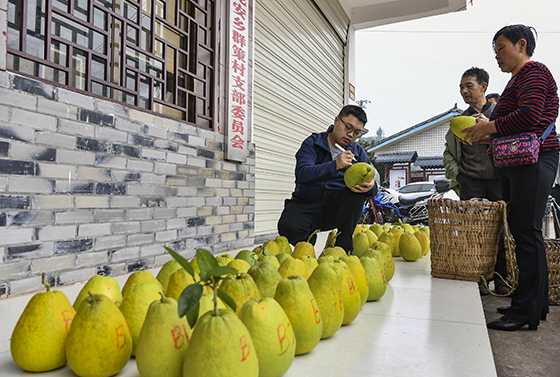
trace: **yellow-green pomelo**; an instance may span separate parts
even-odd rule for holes
[[[277,236],[275,239],[275,241],[278,245],[282,253],[286,253],[290,255],[292,254],[292,250],[291,246],[289,242],[285,236]]]
[[[194,271],[198,274],[200,274],[200,268],[198,267],[198,263],[196,257],[193,257],[189,262]]]
[[[267,240],[263,245],[271,250],[272,254],[275,255],[281,252],[283,252],[282,251],[278,243],[273,240]]]
[[[309,277],[314,270],[318,265],[318,262],[316,258],[309,256],[304,256],[306,257],[297,258],[301,260],[302,260],[307,267],[308,269],[308,273],[307,277]]]
[[[422,226],[424,227],[420,227],[419,230],[420,231],[424,232],[426,234],[428,242],[427,244],[427,248],[424,255],[425,255],[430,252],[430,234],[429,227],[427,226]]]
[[[387,262],[387,260],[382,251],[375,249],[371,248],[367,250],[366,251],[362,256],[365,257],[375,258],[378,262],[384,274],[384,276],[388,267]]]
[[[87,281],[81,290],[76,299],[73,305],[75,311],[77,310],[84,299],[89,296],[88,292],[91,292],[93,294],[103,294],[110,298],[114,303],[115,305],[120,306],[123,297],[117,280],[109,276],[95,275]]]
[[[340,259],[335,257],[331,255],[323,255],[318,258],[318,263],[321,264],[321,263],[334,262],[334,261]]]
[[[279,266],[278,271],[283,278],[287,278],[291,275],[298,275],[303,276],[306,280],[310,274],[309,269],[305,263],[299,258],[292,257],[287,259]]]
[[[238,259],[233,259],[233,260],[229,262],[227,266],[235,268],[238,272],[247,273],[247,272],[251,266],[249,263],[244,260]]]
[[[278,260],[276,257],[277,256],[267,255],[263,255],[258,258],[258,262],[268,262],[274,265],[277,270],[280,266],[279,258]]]
[[[414,234],[409,231],[405,231],[401,236],[399,242],[399,246],[401,257],[407,261],[415,261],[419,259],[423,254],[422,247],[418,239]]]
[[[74,373],[81,377],[111,376],[120,372],[125,366],[130,358],[133,346],[133,342],[129,328],[123,315],[117,306],[107,296],[100,294],[95,294],[83,300],[77,312],[69,332],[66,348],[66,356],[70,367]],[[140,283],[144,284],[154,284],[152,283]]]
[[[292,325],[296,340],[296,355],[304,354],[314,349],[320,341],[323,328],[323,323],[321,313],[307,282],[301,275],[293,275],[289,277],[282,279],[278,285],[274,299],[282,306]]]
[[[173,298],[166,298],[162,296],[161,300],[153,301],[150,305],[143,325],[139,335],[136,351],[136,362],[137,368],[141,377],[157,377],[161,376],[172,377],[182,377],[184,357],[190,338],[192,331],[185,317],[180,318],[178,315],[178,304]]]
[[[413,233],[414,232],[413,228],[410,224],[406,223],[405,222],[402,226],[403,231],[404,230],[407,230]]]
[[[250,264],[251,266],[257,263],[257,256],[250,250],[241,250],[240,252],[236,254],[235,259],[240,259],[244,260]]]
[[[389,232],[391,228],[391,225],[389,224],[384,224],[382,227],[383,230]]]
[[[237,307],[235,312],[238,313],[242,306],[248,301],[252,299],[261,297],[259,290],[252,277],[246,273],[240,273],[236,274],[229,274],[223,279],[219,289],[229,295],[234,301]]]
[[[464,140],[466,133],[460,132],[466,128],[475,125],[477,122],[476,118],[469,116],[458,116],[451,119],[450,124],[450,128],[452,131],[459,139]],[[471,138],[465,141],[470,141]]]
[[[354,276],[354,280],[359,290],[361,302],[361,307],[366,303],[369,292],[369,288],[366,274],[364,269],[358,257],[353,255],[341,258],[341,259],[348,267]]]
[[[268,241],[254,249],[253,252],[257,255],[257,259],[264,255],[273,256],[279,253],[280,249],[278,245],[273,241]]]
[[[287,258],[291,257],[291,254],[285,253],[278,253],[280,254],[276,254],[275,256],[279,263],[282,264]]]
[[[375,169],[370,165],[363,162],[359,162],[355,163],[346,170],[344,174],[344,179],[345,183],[348,188],[353,188],[359,185],[363,185],[364,182],[371,182],[375,174]]]
[[[342,289],[342,294],[344,313],[342,325],[350,324],[357,316],[361,308],[361,296],[353,274],[344,261],[339,260],[334,262],[333,261],[334,266],[342,271],[343,278]]]
[[[321,263],[310,276],[308,280],[309,287],[316,301],[316,303],[320,311],[323,323],[323,327],[321,339],[325,339],[336,333],[341,326],[344,316],[344,312],[342,296],[342,291],[343,275],[341,270],[334,267],[334,263]]]
[[[122,289],[123,299],[126,292],[131,285],[141,283],[148,282],[152,282],[158,284],[161,288],[163,290],[161,283],[157,280],[151,272],[147,271],[138,271],[133,273],[128,277],[126,282]]]
[[[30,372],[44,372],[58,368],[66,364],[66,352],[67,336],[76,312],[65,295],[62,291],[51,291],[49,284],[45,282],[43,272],[43,283],[48,291],[35,294],[30,300],[23,311],[12,333],[10,341],[10,350],[15,363],[24,370]],[[113,304],[116,310],[119,309]]]
[[[388,231],[383,231],[379,237],[378,238],[377,242],[382,242],[389,246],[391,254],[394,255],[395,248],[394,244],[395,240],[395,238],[394,234]]]
[[[385,265],[384,263],[385,269],[385,276],[388,283],[394,275],[395,269],[394,261],[391,253],[390,248],[387,244],[378,241],[371,247],[375,250],[381,251],[386,260]]]
[[[176,260],[172,259],[164,264],[158,273],[156,278],[161,284],[164,291],[167,291],[169,279],[171,275],[176,271],[183,268]]]
[[[365,271],[368,280],[369,292],[368,296],[367,301],[374,301],[378,300],[385,294],[387,287],[387,282],[381,267],[375,258],[362,257],[360,260]]]
[[[357,224],[353,232],[353,236],[354,236],[358,233],[362,232],[363,230],[363,228],[359,225],[361,224]]]
[[[309,242],[305,241],[299,241],[295,246],[292,255],[292,257],[297,258],[305,256],[310,256],[314,258],[316,258],[315,249],[313,245]]]
[[[362,231],[365,232],[367,230],[369,230],[369,225],[365,224],[358,224],[362,227]]]
[[[400,238],[404,231],[402,228],[398,227],[391,227],[391,232],[394,236],[394,249],[393,256],[400,256]]]
[[[383,229],[381,225],[377,223],[370,225],[369,229],[373,231],[377,237],[379,237],[383,231]]]
[[[413,233],[420,243],[422,250],[422,256],[427,254],[428,250],[428,239],[427,234],[419,230],[415,232],[413,232]]]
[[[282,276],[279,273],[275,266],[269,262],[263,261],[265,262],[259,262],[253,266],[249,269],[248,273],[253,279],[262,297],[274,297],[278,283],[282,280]]]
[[[224,309],[218,309],[217,314],[213,311],[209,311],[199,319],[192,334],[190,343],[186,350],[183,371],[183,376],[209,377],[230,376],[257,377],[259,373],[259,364],[254,345],[248,330],[235,313]]]
[[[364,232],[368,237],[369,242],[369,246],[370,246],[375,242],[376,242],[378,237],[377,237],[375,233],[368,228],[369,229],[364,230]]]
[[[336,260],[340,259],[341,257],[348,256],[346,252],[343,248],[339,246],[334,246],[336,247],[328,247],[324,249],[321,255],[322,256],[331,256]]]
[[[223,254],[216,257],[216,261],[219,262],[217,263],[223,266],[227,266],[232,260],[234,260],[233,256],[229,254]]]
[[[296,346],[295,335],[291,324],[282,307],[271,296],[266,298],[254,299],[245,303],[238,315],[250,334],[255,348],[259,363],[259,377],[279,377],[285,374],[290,367],[294,359]]]
[[[123,300],[119,308],[123,314],[129,327],[133,342],[132,347],[132,355],[135,355],[138,338],[149,307],[152,302],[160,299],[160,293],[163,294],[161,286],[152,282],[143,282],[145,283],[134,284],[130,286],[123,296]]]
[[[337,237],[340,235],[340,232],[336,231],[338,230],[333,230],[328,233],[324,248],[324,249],[335,246]]]
[[[359,257],[369,248],[369,237],[363,232],[361,232],[356,234],[353,238],[353,250],[352,255],[355,255]]]
[[[200,299],[199,304],[199,310],[198,319],[199,319],[207,312],[214,309],[214,294],[212,293],[203,293],[203,294]],[[220,309],[227,309],[226,305],[223,302],[218,296],[217,299],[217,308]],[[190,337],[190,332],[189,335]]]
[[[185,269],[181,268],[175,272],[170,276],[168,284],[168,288],[166,292],[166,296],[174,299],[178,302],[180,296],[185,288],[189,285],[195,283],[195,278],[186,271]]]

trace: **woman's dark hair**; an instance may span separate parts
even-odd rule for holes
[[[492,43],[493,47],[494,47],[497,39],[502,35],[509,40],[515,45],[520,39],[525,39],[526,43],[526,52],[529,57],[532,56],[536,46],[536,40],[537,32],[535,28],[528,26],[520,24],[510,25],[506,26],[501,29],[494,35]]]

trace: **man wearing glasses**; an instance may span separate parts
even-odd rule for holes
[[[363,109],[354,105],[346,105],[340,112],[326,132],[313,134],[304,140],[296,155],[295,181],[296,186],[291,198],[286,200],[284,209],[278,222],[278,233],[294,245],[301,241],[306,241],[310,234],[319,228],[323,231],[336,229],[341,233],[335,243],[349,253],[353,250],[352,235],[360,217],[364,201],[377,193],[376,178],[350,189],[346,186],[343,179],[345,170],[355,162],[371,163],[364,149],[356,142],[357,138],[369,132],[364,127],[367,122],[367,117]],[[316,235],[309,241],[315,245]]]

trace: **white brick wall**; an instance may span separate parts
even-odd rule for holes
[[[213,252],[254,244],[254,199],[242,196],[254,196],[254,150],[249,151],[248,166],[223,160],[224,136],[211,130],[203,130],[182,122],[156,116],[112,102],[104,101],[38,82],[26,86],[43,88],[42,93],[13,90],[14,74],[0,70],[0,143],[9,143],[8,154],[0,158],[4,168],[0,174],[0,191],[5,198],[0,213],[5,220],[0,227],[0,285],[7,285],[10,296],[41,288],[40,273],[45,270],[54,285],[63,285],[87,279],[97,273],[114,275],[155,266],[171,259],[162,246],[180,245],[182,254],[193,256],[197,247],[204,247]],[[245,181],[229,180],[230,173],[244,173]],[[17,77],[17,81],[32,79]]]

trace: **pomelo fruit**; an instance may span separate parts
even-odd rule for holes
[[[450,128],[452,131],[459,139],[464,140],[466,133],[460,132],[465,128],[472,126],[477,123],[476,117],[468,116],[458,116],[451,119],[450,124]],[[465,141],[469,142],[472,137]]]
[[[375,169],[370,165],[363,162],[359,162],[355,163],[346,170],[344,174],[344,181],[348,188],[353,188],[359,185],[363,185],[364,182],[370,182],[373,178],[375,174]]]

